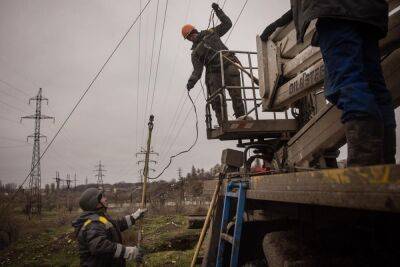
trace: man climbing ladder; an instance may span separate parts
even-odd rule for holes
[[[209,96],[215,94],[222,86],[222,82],[221,67],[219,58],[214,56],[219,51],[228,49],[221,40],[221,37],[227,33],[232,26],[232,22],[229,18],[216,3],[212,3],[212,7],[221,24],[217,25],[216,27],[198,32],[196,28],[189,24],[183,26],[182,31],[183,38],[193,42],[191,58],[194,69],[187,83],[187,89],[191,90],[202,75],[203,67],[206,67],[206,84]],[[240,86],[240,74],[236,66],[227,60],[224,64],[224,69],[225,85],[234,86]],[[238,118],[245,115],[244,105],[241,97],[241,93],[240,89],[228,89],[230,95],[232,100],[233,108],[235,117]],[[219,125],[222,125],[221,100],[217,96],[212,102],[212,107],[216,114]],[[226,52],[224,56],[236,63],[240,63],[236,56],[232,53]]]

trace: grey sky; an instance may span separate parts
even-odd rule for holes
[[[104,181],[113,183],[118,181],[137,182],[138,178],[135,154],[145,142],[143,131],[149,118],[143,115],[146,104],[146,91],[155,89],[153,112],[155,116],[155,126],[153,144],[154,150],[162,153],[158,159],[157,172],[166,164],[169,156],[189,146],[193,141],[195,133],[194,124],[194,114],[190,113],[184,125],[183,121],[190,108],[189,100],[185,102],[176,127],[172,132],[168,131],[178,104],[183,102],[186,83],[192,69],[190,58],[190,43],[183,40],[180,34],[181,26],[186,22],[196,25],[199,29],[206,28],[212,1],[169,0],[169,3],[157,81],[154,88],[154,74],[161,34],[161,28],[166,0],[160,0],[151,82],[148,86],[152,41],[157,0],[153,0],[143,15],[141,25],[140,87],[138,87],[138,64],[139,24],[136,25],[74,114],[42,162],[42,184],[51,182],[57,170],[64,179],[67,173],[72,175],[76,172],[81,183],[87,175],[89,182],[95,182],[93,167],[100,159],[108,171]],[[67,1],[43,0],[1,0],[0,5],[0,79],[8,83],[0,82],[0,179],[4,182],[20,183],[25,177],[31,165],[32,146],[25,143],[26,137],[33,132],[33,120],[27,120],[19,125],[19,117],[34,113],[34,108],[27,105],[28,97],[33,97],[41,86],[50,106],[43,106],[43,113],[56,117],[56,123],[42,121],[42,132],[51,139],[83,91],[138,13],[140,1],[72,0]],[[289,8],[289,1],[275,0],[250,0],[231,36],[228,45],[232,49],[256,51],[255,36]],[[220,151],[225,147],[234,147],[234,143],[206,140],[204,109],[204,98],[200,95],[198,102],[200,133],[198,145],[189,153],[176,159],[163,179],[176,178],[176,168],[182,167],[185,173],[193,165],[207,169],[220,161]],[[226,0],[225,10],[234,22],[245,0]],[[197,95],[200,89],[198,85],[192,91],[193,96]],[[174,138],[181,127],[180,135]]]
[[[83,1],[65,1],[43,0],[38,1],[2,0],[0,4],[0,79],[23,91],[23,93],[0,81],[0,99],[13,107],[0,103],[0,179],[4,182],[21,182],[30,168],[32,147],[23,143],[33,130],[33,120],[27,120],[19,125],[19,116],[33,114],[34,108],[27,105],[28,96],[34,96],[40,86],[50,101],[49,106],[43,106],[43,113],[56,117],[56,123],[42,120],[42,133],[51,138],[99,68],[138,13],[140,1],[107,1],[103,0]],[[155,15],[157,0],[153,0],[142,17],[139,101],[139,123],[136,122],[138,75],[138,23],[133,29],[73,116],[42,162],[42,184],[50,183],[58,170],[64,179],[67,173],[76,174],[82,183],[87,175],[90,182],[96,181],[93,175],[94,166],[101,159],[108,171],[104,182],[138,181],[135,153],[144,142],[143,134],[144,120],[143,111],[145,107]],[[180,29],[186,20],[201,29],[207,26],[212,1],[169,0],[168,10],[153,107],[155,117],[154,150],[162,152],[157,170],[166,164],[168,147],[171,146],[168,155],[175,153],[191,144],[194,138],[194,114],[190,113],[185,124],[181,126],[190,106],[187,100],[179,118],[176,129],[166,136],[179,101],[185,93],[185,85],[192,68],[190,61],[190,44],[181,38]],[[255,36],[268,24],[289,8],[288,1],[250,0],[247,5],[227,45],[232,49],[255,50]],[[175,178],[177,167],[182,167],[186,173],[192,165],[208,169],[220,160],[220,149],[235,144],[206,140],[204,120],[204,100],[201,96],[196,104],[199,112],[200,135],[198,145],[191,152],[177,159],[163,178]],[[161,33],[161,26],[166,0],[160,0],[150,93],[153,89],[155,68]],[[245,0],[226,0],[225,11],[234,21]],[[182,126],[182,130],[172,147],[170,142]],[[200,91],[197,85],[193,91],[194,97]]]

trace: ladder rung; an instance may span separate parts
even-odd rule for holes
[[[221,233],[220,236],[220,238],[232,244],[233,244],[233,237],[227,234],[223,233]]]
[[[238,197],[238,193],[236,192],[226,192],[225,195],[229,197],[236,198]]]

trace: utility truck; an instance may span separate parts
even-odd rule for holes
[[[217,186],[222,184],[211,211],[211,221],[207,235],[202,266],[393,266],[400,263],[400,165],[381,165],[365,167],[345,168],[337,160],[339,148],[345,145],[344,128],[340,120],[341,112],[324,99],[324,65],[319,48],[309,45],[315,30],[315,22],[311,23],[305,35],[304,43],[297,43],[294,25],[291,21],[287,25],[277,28],[266,41],[257,36],[257,52],[233,51],[242,63],[240,67],[242,82],[240,87],[247,115],[253,120],[233,120],[226,86],[222,77],[223,85],[219,92],[207,98],[206,113],[207,135],[208,139],[235,140],[240,150],[225,149],[222,156],[223,169],[219,179],[207,182],[204,189],[205,193],[212,193]],[[384,76],[397,108],[400,104],[400,0],[390,0],[389,33],[380,43]],[[223,124],[215,127],[210,103],[216,98],[221,98]],[[251,167],[257,157],[268,164],[260,171],[254,172]],[[223,55],[225,51],[220,51],[216,56],[220,58],[222,71],[227,59]]]

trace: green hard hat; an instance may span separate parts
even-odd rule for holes
[[[100,201],[103,193],[102,191],[97,189],[98,188],[89,188],[84,191],[80,197],[79,201],[79,205],[83,211],[94,211],[98,209],[97,205]]]

